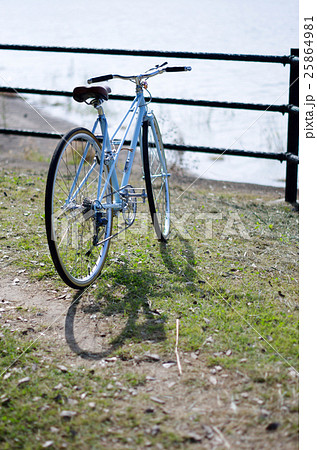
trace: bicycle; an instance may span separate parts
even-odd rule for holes
[[[76,128],[67,133],[58,144],[52,157],[48,173],[45,197],[45,221],[48,244],[51,256],[57,272],[66,284],[73,288],[82,289],[94,282],[101,272],[107,256],[111,239],[132,225],[135,219],[138,202],[148,200],[151,218],[157,237],[161,241],[166,242],[170,229],[170,207],[167,165],[159,126],[154,114],[148,107],[152,97],[148,90],[147,79],[165,72],[189,71],[192,67],[169,67],[164,63],[138,75],[127,76],[110,74],[88,79],[88,84],[103,82],[116,78],[132,81],[136,86],[136,95],[129,108],[110,139],[108,125],[102,104],[109,99],[110,87],[97,86],[93,87],[80,86],[73,89],[73,99],[78,102],[84,102],[93,106],[98,114],[91,131],[85,128]],[[128,183],[138,143],[143,163],[143,176],[146,187],[134,188]],[[116,167],[120,153],[127,151],[121,183],[119,181]],[[114,234],[112,230],[113,217],[121,213],[124,221],[125,227]],[[134,129],[131,141],[127,140],[128,132],[134,122]],[[145,100],[144,91],[148,92],[150,99]],[[97,135],[98,125],[102,135]],[[118,139],[119,132],[124,134]]]

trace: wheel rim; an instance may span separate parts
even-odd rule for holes
[[[109,242],[99,246],[93,245],[93,238],[96,233],[96,214],[90,206],[96,200],[98,184],[99,166],[95,156],[100,154],[100,147],[93,137],[85,133],[76,133],[62,149],[57,165],[53,184],[51,214],[52,234],[51,239],[55,248],[57,258],[62,270],[70,281],[77,286],[84,286],[89,284],[100,272],[109,246]],[[98,228],[99,240],[111,235],[112,215],[110,208],[106,216],[107,222]],[[111,196],[111,186],[106,194]]]

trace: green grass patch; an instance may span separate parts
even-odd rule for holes
[[[39,448],[51,440],[55,448],[103,448],[111,443],[112,448],[141,448],[159,443],[165,448],[182,448],[196,438],[187,438],[173,426],[177,422],[166,422],[167,412],[143,413],[148,409],[147,378],[132,368],[120,371],[120,362],[141,359],[147,353],[158,354],[162,361],[175,359],[176,319],[180,324],[178,349],[182,361],[200,359],[207,374],[223,370],[230,374],[240,373],[248,380],[243,387],[233,388],[233,392],[256,392],[274,410],[279,408],[281,398],[294,398],[297,387],[290,380],[290,371],[298,369],[298,215],[287,205],[279,203],[274,204],[237,194],[211,195],[207,187],[185,193],[178,199],[186,187],[179,183],[172,184],[172,235],[167,245],[158,243],[153,237],[151,227],[140,223],[112,242],[108,260],[97,283],[80,296],[68,290],[72,304],[67,313],[66,324],[69,328],[68,344],[74,356],[101,359],[117,357],[116,372],[89,371],[88,366],[78,364],[64,373],[57,367],[59,358],[65,358],[55,346],[41,340],[30,346],[30,335],[10,331],[10,324],[0,328],[1,373],[11,375],[1,383],[0,394],[0,448]],[[44,202],[45,174],[17,173],[1,170],[0,175],[0,269],[13,278],[18,272],[31,279],[47,281],[60,295],[65,287],[55,272],[47,248],[44,221]],[[292,400],[286,420],[285,433],[297,433],[296,401]],[[208,375],[203,379],[189,378],[183,382],[194,389],[208,389]],[[62,418],[63,410],[76,412],[73,416]],[[87,333],[80,342],[78,331]],[[29,381],[20,383],[20,379],[29,377]],[[18,311],[23,316],[31,311]]]

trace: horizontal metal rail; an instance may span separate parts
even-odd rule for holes
[[[272,55],[260,55],[238,54],[209,53],[205,52],[188,52],[142,50],[109,49],[70,47],[48,46],[20,45],[10,44],[0,44],[0,50],[36,51],[67,53],[108,55],[129,56],[159,57],[170,58],[196,59],[209,60],[222,60],[273,63],[280,63],[284,65],[298,63],[298,58],[291,55],[276,56]]]
[[[219,148],[200,146],[191,146],[175,144],[169,144],[165,143],[164,146],[165,150],[172,149],[170,150],[184,151],[206,153],[211,153],[226,156],[228,155],[233,156],[240,156],[258,158],[264,159],[277,160],[281,162],[285,161],[289,161],[295,163],[295,164],[299,162],[299,157],[293,158],[294,155],[287,153],[265,152],[248,150],[225,148]]]
[[[236,102],[225,102],[202,100],[187,99],[165,98],[152,97],[151,101],[160,104],[169,104],[191,106],[198,106],[219,108],[240,109],[265,111],[278,112],[283,114],[288,113],[298,113],[298,108],[293,105],[286,105],[288,104],[281,105],[259,104]],[[46,90],[23,88],[18,88],[0,87],[0,92],[6,93],[29,94],[56,96],[72,97],[72,92],[68,91]],[[134,97],[125,95],[110,95],[110,98],[114,100],[133,101]]]
[[[50,132],[42,132],[30,130],[8,129],[10,128],[0,128],[0,134],[8,135],[27,136],[38,138],[40,138],[61,139],[63,136],[63,134],[54,133]]]
[[[191,152],[210,153],[224,155],[251,157],[264,159],[277,160],[281,162],[288,161],[295,163],[299,163],[299,159],[293,155],[288,153],[283,153],[265,152],[227,148],[218,148],[202,146],[194,146],[175,144],[164,143],[164,148],[167,150],[186,151]],[[39,138],[61,139],[64,135],[50,132],[41,132],[25,130],[18,130],[14,129],[0,128],[0,134],[11,135],[11,134],[23,136],[29,136]],[[127,141],[125,142],[127,145],[131,142]],[[101,140],[102,138],[97,136],[97,138]]]

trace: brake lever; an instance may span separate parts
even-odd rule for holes
[[[162,63],[161,65],[157,64],[156,66],[152,68],[147,70],[145,73],[149,72],[153,70],[156,70],[163,67],[169,63],[167,62]]]

